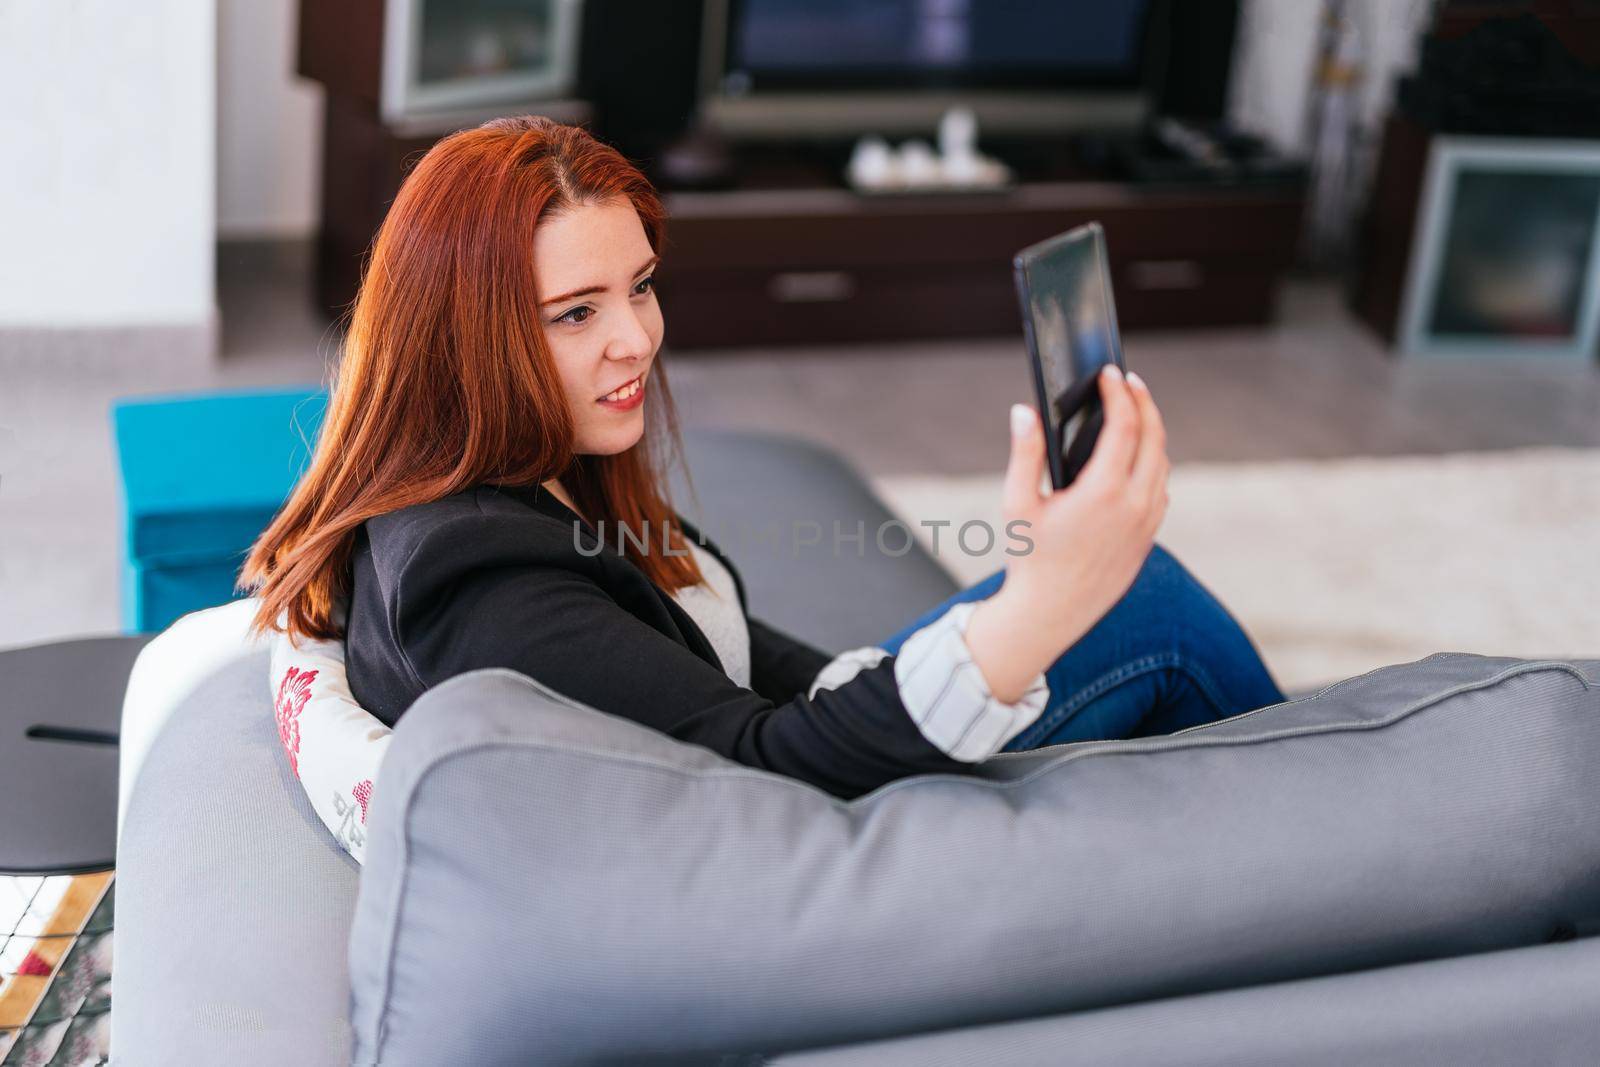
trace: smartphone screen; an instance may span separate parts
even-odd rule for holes
[[[1059,490],[1069,485],[1087,461],[1103,421],[1097,377],[1101,367],[1110,362],[1125,370],[1112,294],[1104,234],[1099,223],[1090,223],[1020,251],[1013,263],[1039,408],[1047,436],[1052,485]]]

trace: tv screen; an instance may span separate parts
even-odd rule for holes
[[[1124,88],[1140,84],[1150,0],[729,0],[723,92],[735,95],[760,90],[954,88]]]

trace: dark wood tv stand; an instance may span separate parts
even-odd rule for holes
[[[1099,181],[1026,182],[1004,192],[936,195],[861,195],[839,187],[771,188],[667,194],[668,244],[658,282],[668,317],[668,342],[678,348],[790,343],[818,343],[1019,333],[1021,328],[1009,261],[1017,249],[1085,222],[1098,219],[1107,231],[1119,320],[1128,329],[1258,324],[1272,319],[1278,282],[1294,261],[1303,197],[1299,187],[1155,188]]]
[[[1106,227],[1120,322],[1126,329],[1254,324],[1271,320],[1277,283],[1293,263],[1303,199],[1299,185],[1246,187],[1154,187],[1085,178],[1066,158],[1034,158],[1025,182],[1002,192],[934,195],[861,195],[838,184],[838,159],[828,166],[800,157],[740,160],[737,190],[666,193],[668,244],[659,278],[671,345],[678,348],[865,341],[1020,333],[1020,322],[1009,263],[1017,249],[1087,221],[1098,220]],[[407,170],[448,128],[405,129],[385,124],[366,100],[329,91],[324,132],[322,215],[317,254],[316,301],[337,316],[355,296],[363,257]],[[585,113],[555,114],[564,121],[584,122]]]
[[[993,194],[898,197],[857,195],[840,183],[853,137],[751,140],[723,148],[728,192],[669,192],[668,246],[659,279],[668,314],[668,340],[680,348],[1020,333],[1009,260],[1018,249],[1084,222],[1098,219],[1107,231],[1120,321],[1127,329],[1262,323],[1273,316],[1276,285],[1293,261],[1303,200],[1298,185],[1230,187],[1144,186],[1108,181],[1107,148],[1135,131],[1009,138],[984,131],[980,146],[1012,167],[1023,184]],[[315,300],[332,314],[342,313],[355,295],[365,254],[409,167],[442,136],[489,115],[440,116],[400,125],[379,118],[387,0],[301,1],[297,70],[327,88]],[[652,145],[671,136],[673,107],[622,108],[619,99],[656,89],[689,105],[698,34],[661,39],[661,19],[640,17],[651,5],[590,2],[599,32],[594,39],[592,99],[527,106],[567,122],[591,122],[602,137],[644,122]],[[1216,44],[1213,66],[1224,73],[1233,21],[1196,2],[1185,30]],[[641,165],[706,181],[716,170],[665,166],[671,145]],[[1183,114],[1206,115],[1208,88],[1184,100]],[[661,45],[689,50],[634,64]],[[1176,77],[1165,95],[1178,102]]]

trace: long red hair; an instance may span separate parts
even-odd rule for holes
[[[540,323],[532,256],[534,228],[549,215],[582,204],[624,198],[635,207],[653,251],[661,252],[665,218],[659,198],[637,167],[581,129],[529,116],[498,119],[447,137],[425,154],[405,180],[375,239],[352,311],[341,360],[309,470],[248,554],[238,585],[261,598],[251,632],[275,630],[325,639],[341,637],[340,601],[349,593],[349,560],[357,530],[370,517],[445,497],[482,483],[532,485],[558,476],[586,518],[649,533],[650,551],[640,552],[631,537],[619,537],[624,555],[667,591],[702,579],[664,493],[662,473],[651,460],[653,435],[682,454],[673,407],[660,361],[652,374],[654,424],[634,448],[609,456],[574,454],[570,414]],[[663,529],[674,552],[661,552]]]

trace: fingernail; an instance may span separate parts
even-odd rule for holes
[[[1116,364],[1110,363],[1104,365],[1104,372],[1111,380],[1115,381],[1122,378],[1122,373],[1120,369]]]
[[[1126,377],[1128,382],[1139,389],[1148,391],[1147,385],[1139,375],[1135,372],[1129,371]]]
[[[1032,412],[1026,405],[1018,403],[1011,406],[1010,413],[1011,429],[1013,436],[1024,436],[1030,428],[1032,421]]]

